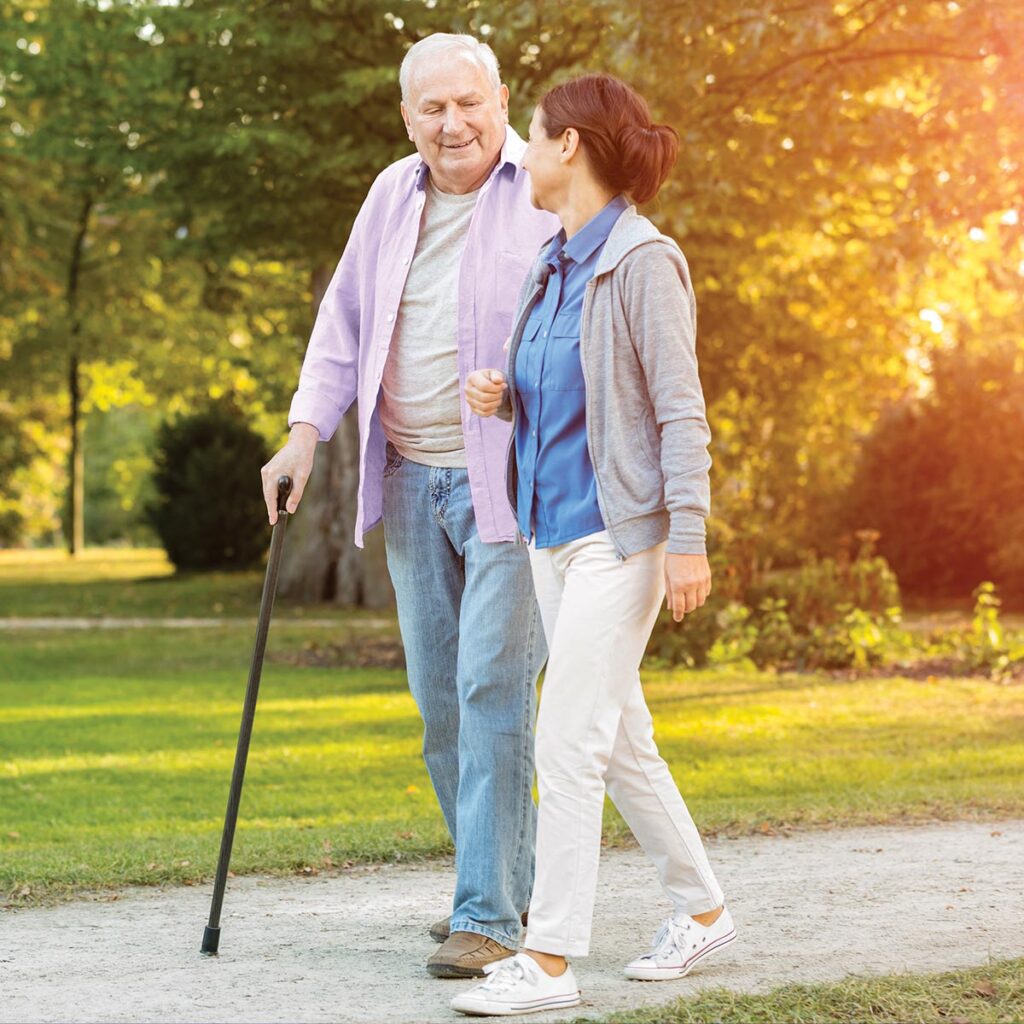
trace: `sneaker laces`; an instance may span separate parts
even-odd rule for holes
[[[488,963],[482,968],[488,979],[482,983],[480,987],[496,993],[506,991],[522,981],[528,979],[528,968],[519,955]]]
[[[655,960],[662,956],[674,952],[684,956],[690,943],[686,937],[691,928],[690,923],[679,923],[670,918],[664,922],[654,938],[650,952],[642,955],[639,959],[646,960]]]

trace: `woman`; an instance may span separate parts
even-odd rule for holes
[[[678,247],[629,204],[653,199],[675,161],[679,138],[670,127],[652,124],[646,103],[629,87],[609,75],[589,75],[551,89],[534,111],[524,166],[531,175],[533,204],[559,215],[563,230],[543,249],[524,288],[509,347],[509,373],[481,369],[467,378],[466,398],[473,413],[513,419],[508,471],[509,496],[528,550],[550,654],[535,735],[539,802],[536,875],[523,950],[489,967],[488,979],[452,1000],[452,1008],[467,1014],[506,1015],[574,1006],[581,996],[568,960],[589,952],[605,789],[656,867],[673,909],[648,952],[626,964],[627,977],[646,980],[677,978],[735,938],[735,929],[691,816],[657,748],[638,670],[664,594],[676,622],[703,604],[711,589],[704,523],[709,510],[709,437],[695,354],[695,310],[686,262]]]

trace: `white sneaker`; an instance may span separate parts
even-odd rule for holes
[[[514,1015],[572,1007],[580,1003],[582,997],[570,966],[558,977],[551,977],[530,957],[521,952],[512,957],[488,964],[483,969],[488,976],[486,980],[452,999],[451,1008],[464,1014],[485,1016]]]
[[[736,938],[736,931],[728,908],[723,907],[722,913],[710,926],[703,926],[691,918],[678,922],[671,918],[665,921],[654,938],[651,951],[630,962],[623,970],[628,979],[652,981],[682,978],[702,959],[726,946]]]

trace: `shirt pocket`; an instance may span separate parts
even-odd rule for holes
[[[542,378],[544,390],[579,392],[585,391],[585,383],[580,354],[580,336],[578,322],[556,320],[551,330],[551,336],[547,341]]]
[[[542,323],[540,319],[531,317],[526,324],[516,354],[515,377],[515,384],[517,392],[532,394],[536,392],[537,368],[540,364],[541,353],[536,343],[539,337]]]

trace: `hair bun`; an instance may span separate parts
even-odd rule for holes
[[[616,141],[620,154],[623,169],[629,180],[624,190],[632,194],[638,203],[646,202],[654,196],[676,159],[678,148],[678,135],[670,126],[649,122],[645,125],[634,121],[622,124],[617,132]]]

